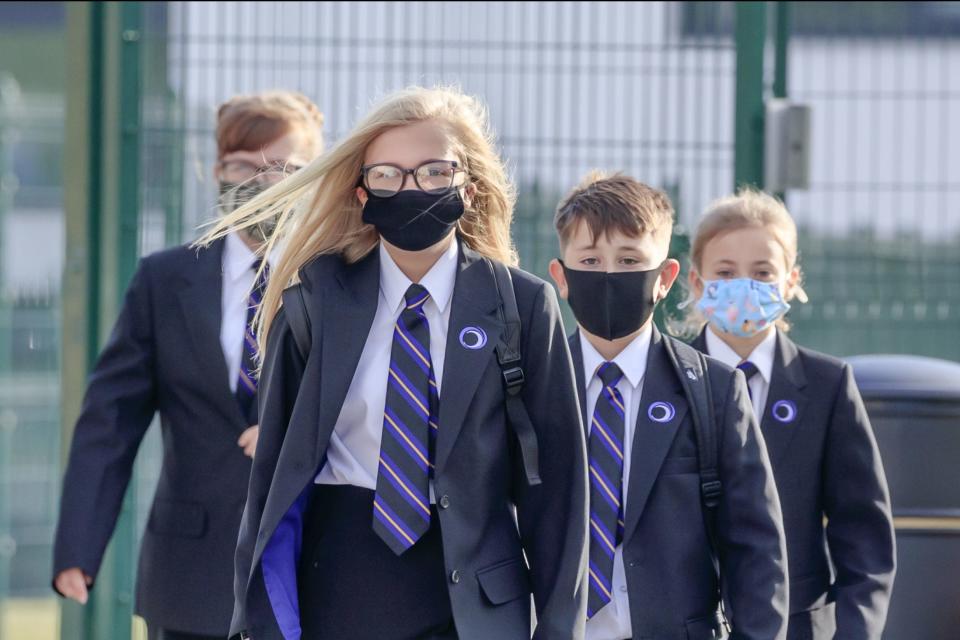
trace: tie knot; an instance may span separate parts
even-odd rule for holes
[[[747,380],[748,381],[758,373],[759,371],[756,365],[749,361],[745,360],[737,365],[737,368],[743,372]]]
[[[258,257],[254,259],[251,265],[251,269],[256,273],[260,272],[261,265],[263,269],[262,277],[264,278],[268,277],[269,273],[270,267],[269,263],[265,261],[262,257]]]
[[[605,386],[616,386],[623,376],[623,374],[619,366],[613,362],[605,362],[597,369],[597,375]]]
[[[404,296],[407,309],[414,310],[418,309],[429,299],[430,295],[424,287],[418,284],[412,284],[407,290]]]

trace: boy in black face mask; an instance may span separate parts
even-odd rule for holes
[[[719,491],[703,500],[700,455],[692,407],[673,361],[683,347],[658,332],[651,319],[655,305],[666,296],[679,271],[678,261],[667,258],[674,211],[667,195],[626,176],[592,174],[562,201],[554,218],[563,260],[553,260],[549,271],[576,316],[579,330],[569,338],[588,441],[590,485],[590,523],[587,640],[619,640],[634,637],[674,637],[685,629],[688,638],[720,638],[724,626],[732,628],[732,638],[785,638],[787,601],[785,545],[780,507],[767,454],[751,406],[743,374],[707,358],[705,384],[687,369],[686,376],[710,391],[703,404],[713,404],[705,428],[715,434]]]

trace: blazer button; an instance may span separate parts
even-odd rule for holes
[[[443,509],[446,509],[450,507],[450,500],[448,495],[444,495],[440,498],[439,502],[439,506]]]
[[[453,570],[450,575],[450,579],[452,583],[457,584],[460,582],[461,576],[459,570]]]

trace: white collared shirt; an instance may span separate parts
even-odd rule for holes
[[[649,326],[625,347],[612,361],[619,366],[624,375],[616,387],[623,397],[626,415],[624,438],[624,463],[622,483],[622,505],[626,514],[633,441],[642,393],[642,387],[653,330]],[[615,552],[612,585],[612,600],[586,622],[586,640],[620,640],[632,637],[628,591],[625,576],[622,545],[617,545]],[[596,374],[597,369],[606,361],[590,343],[581,330],[579,336],[583,355],[587,416],[588,425],[602,389],[602,382]]]
[[[315,479],[316,484],[349,485],[376,490],[383,419],[395,323],[404,306],[404,296],[412,281],[407,279],[381,243],[380,248],[380,289],[376,313],[328,445],[326,463]],[[456,278],[458,262],[458,244],[456,239],[420,281],[431,297],[422,305],[429,325],[430,337],[429,351],[438,387],[438,394],[442,392],[443,369],[452,295]],[[434,494],[431,481],[431,503]]]
[[[746,359],[751,362],[757,367],[758,373],[748,381],[752,403],[758,422],[762,420],[767,400],[775,355],[777,336],[777,330],[773,329],[756,347]],[[706,334],[706,344],[708,355],[717,359],[731,367],[736,367],[742,360],[739,355],[718,336],[714,332],[713,327],[708,327]]]
[[[235,392],[239,379],[250,292],[253,287],[256,274],[252,267],[257,258],[255,254],[236,233],[230,233],[225,238],[222,260],[222,286],[220,338],[228,373],[230,389]],[[274,263],[274,255],[267,258],[268,264],[272,267]]]

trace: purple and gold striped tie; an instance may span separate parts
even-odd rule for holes
[[[587,611],[588,619],[592,617],[612,599],[612,584],[615,550],[623,538],[623,517],[622,488],[624,460],[625,404],[617,386],[623,375],[619,367],[611,362],[604,362],[597,370],[596,374],[603,383],[591,421],[589,441],[590,503],[589,590]]]
[[[405,293],[405,305],[395,325],[388,378],[374,506],[373,529],[398,556],[415,544],[430,527],[431,514],[429,496],[429,480],[432,476],[439,400],[430,353],[430,339],[429,326],[423,307],[431,295],[421,286],[413,283]]]
[[[257,342],[255,334],[254,317],[263,297],[269,275],[269,265],[265,265],[263,271],[259,272],[262,260],[258,258],[251,267],[259,275],[248,298],[247,314],[241,358],[239,378],[236,391],[236,395],[241,411],[249,425],[258,424],[258,410],[256,394],[258,383],[256,373],[257,368],[256,364]]]

